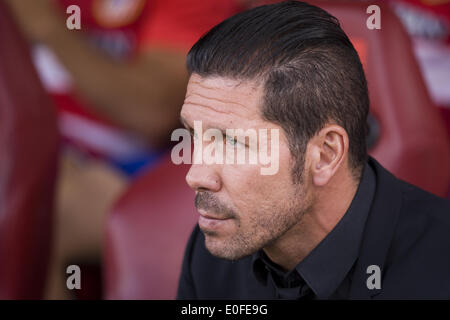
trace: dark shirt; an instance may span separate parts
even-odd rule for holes
[[[292,271],[285,272],[268,258],[262,250],[253,255],[253,271],[257,280],[263,284],[275,287],[276,298],[285,299],[326,299],[332,296],[336,298],[343,298],[348,295],[349,287],[348,283],[341,284],[350,280],[346,277],[357,259],[365,224],[374,194],[376,182],[373,170],[370,166],[366,165],[358,188],[350,206],[344,216],[332,230],[309,255],[304,258]],[[339,248],[347,248],[342,250]]]
[[[368,163],[364,169],[357,191],[351,204],[344,216],[327,236],[320,242],[316,248],[291,271],[285,272],[268,258],[262,249],[251,256],[240,260],[241,264],[216,258],[226,264],[235,264],[237,268],[251,276],[241,275],[243,280],[227,279],[233,283],[238,283],[238,287],[234,288],[237,292],[245,292],[252,288],[259,293],[259,298],[280,299],[325,299],[329,298],[342,299],[347,297],[350,286],[350,279],[349,274],[357,259],[365,224],[375,192],[376,180],[373,169]],[[183,287],[183,274],[189,273],[185,262],[183,268],[178,294],[178,298],[195,298],[183,293],[189,289]],[[211,255],[203,247],[202,254]],[[218,293],[212,296],[219,298],[225,297]],[[204,242],[203,235],[199,235],[202,239],[196,242],[200,243]],[[220,270],[215,269],[209,272],[216,272],[220,274]],[[249,265],[248,269],[241,265]],[[198,264],[202,264],[201,259]]]

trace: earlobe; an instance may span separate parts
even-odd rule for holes
[[[326,167],[327,163],[324,161],[323,148],[322,146],[323,142],[319,135],[311,139],[308,148],[308,153],[310,164],[310,170],[312,174],[312,180],[313,184],[317,186],[321,186],[325,185],[328,181],[328,175]]]
[[[313,181],[314,185],[319,186],[317,187],[325,186],[329,181],[332,176],[332,170],[330,170],[330,166],[326,165],[327,166],[320,166],[320,164],[318,164],[317,168],[313,173]]]

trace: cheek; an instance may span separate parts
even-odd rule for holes
[[[291,177],[290,165],[284,157],[280,157],[280,167],[277,173],[273,175],[262,175],[258,165],[226,165],[222,167],[222,190],[234,208],[241,217],[245,216],[253,212],[264,211],[271,208],[276,208],[283,204],[287,198],[292,196],[293,187]]]
[[[259,169],[257,166],[247,165],[224,165],[222,172],[222,190],[227,196],[233,205],[238,208],[242,206],[242,203],[245,203],[250,200],[253,196],[255,192],[255,183],[260,177],[259,173]]]

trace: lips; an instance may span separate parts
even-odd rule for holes
[[[200,216],[198,222],[201,229],[207,230],[216,231],[222,228],[228,223],[231,221],[231,218],[223,217],[221,217],[199,210]]]
[[[208,213],[201,209],[198,209],[198,213],[199,212],[201,217],[212,220],[224,220],[231,219],[228,217],[222,217],[209,213]]]

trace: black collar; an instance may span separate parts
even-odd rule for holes
[[[364,232],[364,238],[362,242],[359,258],[355,265],[350,292],[350,299],[370,299],[380,293],[382,289],[369,289],[366,284],[367,276],[367,266],[374,265],[378,266],[383,274],[387,256],[398,221],[401,210],[402,200],[401,181],[396,178],[379,164],[375,159],[369,157],[369,163],[374,170],[377,183],[374,198]]]
[[[252,263],[254,275],[262,284],[267,285],[268,279],[272,280],[275,276],[284,278],[289,284],[289,281],[295,281],[296,275],[300,275],[301,278],[319,299],[327,299],[333,294],[345,278],[354,264],[358,257],[364,230],[365,223],[367,219],[374,196],[376,185],[376,178],[373,170],[369,164],[366,164],[356,193],[349,208],[343,217],[328,235],[320,242],[316,248],[291,271],[282,275],[276,265],[268,259],[262,250],[254,254]],[[277,290],[286,290],[286,288],[280,288],[279,284],[273,283]],[[304,285],[300,284],[299,289],[304,291]]]

